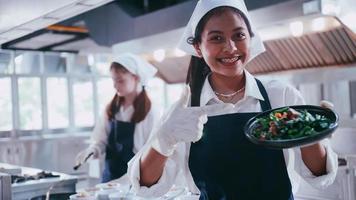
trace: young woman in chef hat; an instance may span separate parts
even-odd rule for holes
[[[304,100],[295,88],[276,81],[272,81],[263,83],[251,75],[245,68],[247,63],[264,51],[264,46],[252,25],[245,5],[242,0],[200,0],[197,4],[183,35],[180,45],[181,49],[192,55],[187,80],[188,85],[180,100],[164,118],[159,126],[154,129],[153,137],[149,144],[130,161],[128,174],[135,190],[139,195],[148,196],[159,196],[168,191],[178,178],[184,177],[185,184],[192,193],[200,194],[200,199],[220,200],[224,199],[233,200],[239,199],[244,200],[271,199],[276,200],[289,200],[294,198],[290,178],[301,177],[314,186],[324,188],[332,183],[336,175],[337,167],[337,156],[326,142],[318,143],[308,146],[283,151],[263,148],[248,142],[244,135],[243,128],[248,120],[260,112],[287,105],[304,104]]]
[[[114,88],[117,90],[111,102],[107,106],[103,115],[94,128],[91,138],[92,143],[88,148],[78,154],[75,162],[80,165],[90,158],[98,158],[101,154],[106,153],[104,171],[102,177],[102,182],[107,182],[119,178],[127,172],[127,163],[144,145],[148,139],[153,126],[159,117],[157,112],[146,93],[145,86],[148,80],[155,75],[157,69],[150,64],[136,55],[127,53],[114,57],[112,64],[111,62],[110,70]]]

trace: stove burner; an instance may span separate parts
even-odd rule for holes
[[[35,175],[11,175],[11,183],[19,183],[31,180],[37,180],[45,178],[58,177],[60,177],[60,175],[55,175],[50,172],[47,172],[43,171],[41,172],[40,172]]]

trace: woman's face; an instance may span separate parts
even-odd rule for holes
[[[248,61],[249,55],[250,36],[245,22],[241,16],[232,10],[226,10],[224,13],[213,15],[206,23],[201,35],[201,43],[194,45],[195,48],[199,56],[203,57],[213,73],[231,77],[241,74],[244,68],[245,63]]]
[[[113,82],[114,88],[116,89],[117,93],[118,96],[123,97],[128,95],[136,91],[138,82],[139,82],[139,78],[135,75],[127,71],[120,69],[113,68],[112,70],[111,68],[111,75]]]

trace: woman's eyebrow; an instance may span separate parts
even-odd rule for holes
[[[217,30],[212,30],[208,32],[208,35],[213,34],[221,34],[224,32]],[[236,27],[238,28],[234,28],[232,31],[234,32],[244,30],[247,28],[243,27]]]
[[[213,34],[221,34],[222,32],[223,31],[213,30],[211,31],[210,32],[209,30],[208,35]]]
[[[245,27],[238,27],[232,30],[235,31],[233,32],[238,31],[245,30]]]

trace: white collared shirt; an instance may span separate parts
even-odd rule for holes
[[[156,107],[153,103],[150,110],[146,116],[145,119],[135,125],[134,135],[134,139],[133,152],[136,153],[143,147],[148,140],[153,127],[158,121],[159,117],[159,113]],[[106,111],[104,111],[94,127],[91,137],[91,146],[99,149],[101,154],[105,153],[106,149],[106,146],[108,142],[108,138],[110,131],[110,123],[107,116]],[[115,119],[126,122],[130,121],[134,111],[134,109],[132,105],[125,109],[121,106],[119,111],[115,115]]]
[[[168,158],[162,176],[158,182],[150,187],[140,186],[139,182],[140,178],[140,159],[143,152],[147,151],[150,145],[145,146],[129,163],[128,173],[134,189],[139,195],[148,197],[155,196],[160,196],[164,194],[170,189],[173,184],[182,184],[188,188],[193,193],[200,194],[199,190],[195,184],[188,166],[189,157],[190,143],[179,143],[173,155]],[[316,177],[311,172],[305,165],[301,156],[300,148],[287,149],[283,151],[288,172],[293,188],[293,193],[297,192],[300,177],[315,187],[321,189],[325,188],[333,182],[336,176],[338,164],[337,160],[337,156],[332,150],[327,139],[321,142],[326,147],[327,159],[326,168],[327,174]],[[283,84],[277,81],[270,81],[268,82],[262,82],[267,92],[272,108],[274,108],[291,105],[305,104],[301,94],[292,86]],[[261,94],[254,78],[250,73],[245,70],[246,81],[245,88],[245,93],[243,98],[235,104],[235,112],[261,112],[259,100],[264,100]],[[200,105],[207,105],[216,104],[221,102],[213,91],[208,79],[206,79],[203,86],[200,101]]]

